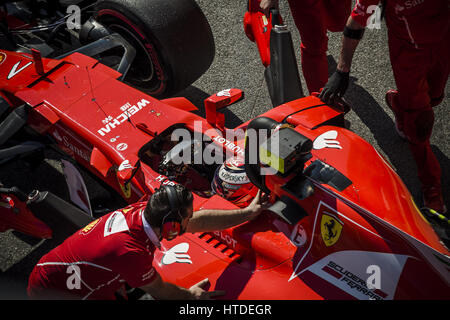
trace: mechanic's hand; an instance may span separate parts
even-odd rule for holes
[[[257,194],[250,204],[244,209],[243,208],[244,213],[248,215],[249,216],[249,220],[253,220],[255,218],[267,207],[267,203],[266,199],[262,195],[262,193],[260,189]]]
[[[348,87],[349,83],[349,72],[343,72],[337,69],[329,79],[327,83],[322,90],[319,97],[322,101],[328,104],[333,104],[337,97],[342,97],[345,93]]]
[[[209,300],[214,297],[221,296],[225,295],[226,292],[222,290],[211,291],[207,291],[203,288],[209,284],[209,279],[207,278],[190,287],[189,290],[193,296],[195,300]]]
[[[278,0],[261,0],[260,5],[260,7],[265,15],[268,17],[270,16],[270,9],[274,8],[278,9]]]

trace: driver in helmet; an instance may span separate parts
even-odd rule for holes
[[[219,195],[241,208],[247,207],[255,197],[257,194],[259,189],[252,183],[250,181],[245,171],[243,158],[239,156],[230,157],[230,158],[217,168],[215,172],[214,178],[211,184],[211,188],[214,193]]]

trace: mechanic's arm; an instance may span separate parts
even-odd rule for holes
[[[187,226],[186,231],[190,233],[202,232],[220,230],[226,229],[253,219],[262,211],[263,207],[261,204],[261,191],[259,191],[249,206],[243,209],[229,210],[202,210],[194,212],[194,213]]]
[[[152,282],[147,285],[140,287],[140,289],[146,292],[156,299],[161,300],[201,300],[210,299],[214,297],[224,295],[226,291],[206,291],[202,288],[210,281],[207,278],[187,289],[165,281],[163,281],[159,274],[156,274],[156,278]]]
[[[348,87],[349,81],[349,75],[354,54],[364,31],[364,27],[356,21],[350,16],[348,19],[346,26],[346,30],[342,39],[342,43],[340,55],[336,71],[330,78],[318,97],[326,103],[332,103],[336,96],[340,97],[344,95]]]
[[[341,51],[337,67],[337,70],[344,72],[350,72],[351,65],[354,54],[359,43],[361,39],[354,39],[343,35]],[[355,30],[359,31],[364,30],[364,26],[361,25],[357,22],[350,16],[348,20],[346,25],[348,29]]]

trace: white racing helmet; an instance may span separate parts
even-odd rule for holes
[[[213,192],[221,196],[227,200],[240,207],[244,207],[248,206],[256,195],[259,189],[253,184],[250,181],[246,174],[244,166],[244,158],[237,156],[230,158],[224,163],[216,169],[213,181],[212,181],[211,185]]]

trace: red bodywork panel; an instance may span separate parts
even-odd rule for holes
[[[296,225],[291,225],[272,213],[264,212],[256,220],[225,230],[201,234],[186,234],[169,242],[163,240],[163,249],[155,254],[155,265],[163,278],[183,286],[190,286],[205,278],[209,278],[212,289],[226,290],[225,299],[450,299],[449,253],[416,207],[408,190],[387,161],[367,142],[349,130],[331,125],[343,117],[342,112],[324,104],[316,97],[311,96],[284,104],[261,115],[294,125],[295,130],[315,142],[308,165],[318,160],[333,167],[352,183],[340,191],[329,185],[314,180],[315,194],[303,200],[294,199],[309,214]],[[32,56],[4,51],[0,66],[0,93],[14,108],[24,103],[32,106],[27,125],[40,133],[52,136],[60,148],[114,189],[130,204],[151,193],[166,179],[143,162],[128,187],[123,185],[124,177],[117,173],[124,160],[136,168],[140,148],[173,124],[181,123],[193,131],[200,130],[226,151],[243,152],[243,140],[233,145],[221,138],[223,128],[218,113],[207,120],[190,112],[194,107],[180,99],[159,101],[117,80],[120,74],[91,58],[75,53],[62,60],[42,59],[44,75],[37,74]],[[237,207],[217,195],[207,198],[194,194],[194,210],[213,208],[230,209]],[[265,182],[274,195],[283,196],[283,179],[272,177]],[[379,271],[381,276],[379,287],[368,288],[370,276]],[[246,129],[248,122],[235,129]]]

